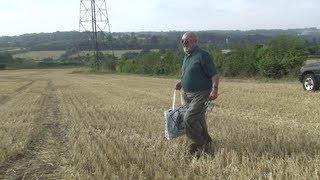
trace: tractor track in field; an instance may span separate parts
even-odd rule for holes
[[[68,129],[66,125],[61,123],[61,116],[59,106],[59,100],[53,83],[50,79],[45,87],[45,91],[39,101],[39,103],[41,108],[37,117],[34,122],[35,126],[24,148],[20,151],[8,157],[4,163],[0,164],[0,179],[47,179],[60,166],[56,162],[57,158],[66,156],[66,148],[67,141],[66,134]],[[16,92],[21,92],[31,85],[34,82],[31,82],[17,89]],[[42,158],[46,155],[47,158]]]
[[[13,93],[3,96],[0,97],[0,107],[4,105],[19,94],[27,90],[30,86],[36,82],[36,80],[33,80],[29,82],[28,83],[23,85],[16,89]]]

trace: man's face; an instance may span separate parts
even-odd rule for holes
[[[185,53],[190,54],[195,48],[197,44],[197,40],[196,37],[195,37],[192,35],[188,34],[184,34],[182,37],[181,42],[183,49]]]

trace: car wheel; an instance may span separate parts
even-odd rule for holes
[[[303,85],[303,89],[307,91],[316,91],[318,87],[318,84],[314,75],[312,74],[306,74],[303,78],[303,82],[302,80]]]

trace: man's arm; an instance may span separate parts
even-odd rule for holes
[[[214,100],[218,97],[218,93],[219,81],[220,81],[219,79],[219,75],[217,74],[215,75],[211,78],[212,84],[212,88],[209,98],[209,100]]]

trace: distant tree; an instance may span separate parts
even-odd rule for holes
[[[11,54],[7,52],[3,52],[5,53],[0,53],[0,63],[3,64],[7,64],[13,60],[13,58]]]
[[[91,70],[95,72],[104,71],[116,71],[116,65],[115,63],[116,57],[112,55],[106,54],[101,53],[103,52],[97,52],[97,54],[95,54],[90,57],[91,65]]]
[[[159,43],[158,38],[157,36],[153,35],[152,35],[149,40],[151,44],[155,44],[154,45]]]
[[[307,58],[307,53],[305,49],[301,40],[296,37],[292,36],[277,36],[270,41],[267,45],[266,49],[262,50],[265,52],[260,53],[260,58],[258,64],[261,73],[267,77],[280,78],[289,73],[294,74]]]
[[[1,64],[0,62],[0,70],[6,69],[7,65],[5,64]]]

